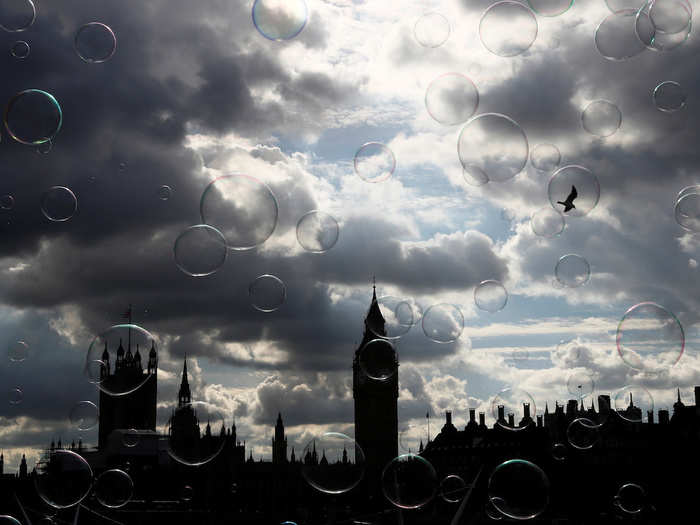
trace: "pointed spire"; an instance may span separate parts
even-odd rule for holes
[[[281,414],[281,412],[278,412],[278,417],[276,423],[276,425],[281,425],[283,424]]]
[[[385,328],[385,324],[386,322],[382,314],[377,300],[376,291],[376,282],[373,276],[373,293],[371,303],[365,319],[365,328],[366,326],[365,336],[363,340],[363,344],[367,343],[367,339],[373,339],[379,336],[386,335]],[[367,333],[369,329],[371,333]]]
[[[635,406],[633,404],[633,396],[631,391],[629,395],[630,402],[629,406],[631,407]]]
[[[122,342],[122,339],[120,338],[119,346],[117,350],[117,356],[118,360],[119,358],[124,356],[124,350]]]
[[[155,347],[154,340],[152,340],[152,346],[149,355],[149,357],[154,357],[156,356],[156,352]]]
[[[680,395],[680,388],[678,388],[677,391],[677,401],[679,404],[682,403]]]
[[[548,407],[548,403],[546,401],[545,408],[545,415],[548,415],[549,413]]]
[[[104,350],[102,354],[102,361],[106,362],[109,361],[109,355],[108,350],[107,341],[105,341]]]

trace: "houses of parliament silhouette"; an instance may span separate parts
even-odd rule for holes
[[[536,464],[547,474],[546,508],[529,522],[558,524],[665,523],[691,516],[696,504],[696,478],[700,470],[700,387],[695,387],[695,406],[683,404],[679,390],[672,414],[664,410],[644,416],[631,397],[625,410],[612,410],[609,396],[598,396],[598,410],[576,399],[532,417],[527,403],[518,418],[498,405],[496,422],[488,428],[484,414],[470,408],[466,426],[460,430],[452,422],[452,413],[447,410],[443,427],[415,451],[432,465],[435,475],[432,501],[417,510],[399,510],[386,499],[382,475],[387,464],[398,457],[398,359],[394,354],[382,365],[389,371],[387,380],[374,380],[363,371],[361,351],[369,342],[387,334],[375,287],[364,323],[364,335],[352,358],[355,441],[364,454],[364,475],[360,484],[346,494],[322,494],[304,481],[304,466],[328,464],[324,451],[310,450],[297,457],[294,447],[290,452],[281,413],[277,417],[271,442],[271,461],[254,460],[251,450],[246,458],[246,442],[238,439],[235,422],[228,428],[202,427],[192,399],[185,358],[175,409],[171,415],[166,436],[156,432],[157,354],[152,345],[144,367],[140,351],[119,345],[113,367],[106,347],[100,372],[104,384],[126,389],[133,384],[142,385],[128,395],[112,396],[101,390],[97,448],[90,448],[74,442],[67,448],[81,455],[90,465],[95,476],[114,467],[128,473],[134,483],[131,501],[119,508],[103,508],[91,494],[81,504],[80,523],[129,524],[147,520],[151,523],[278,523],[289,521],[298,524],[335,523],[352,525],[388,523],[489,523],[510,518],[493,511],[489,493],[490,473],[504,462],[518,457]],[[28,470],[24,457],[18,474],[3,474],[3,459],[0,455],[0,514],[48,513],[31,482],[38,474]],[[439,484],[449,474],[465,480],[460,505],[441,495]],[[633,510],[619,501],[619,487],[632,483],[641,488],[644,497]],[[199,458],[219,452],[213,460],[198,466],[168,452],[174,448]],[[45,451],[45,457],[65,448],[60,440]],[[348,463],[345,453],[336,468]],[[528,486],[514,489],[527,495]]]

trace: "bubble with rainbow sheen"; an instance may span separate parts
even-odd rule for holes
[[[658,84],[653,91],[653,98],[656,108],[665,112],[672,112],[680,110],[686,105],[687,95],[683,88],[678,82],[670,81],[665,81]]]
[[[24,145],[39,145],[54,139],[61,128],[63,117],[61,106],[53,95],[45,91],[31,88],[21,91],[14,95],[7,103],[4,114],[4,124],[7,131],[14,140]]]
[[[53,222],[65,222],[72,218],[77,210],[77,198],[71,189],[63,186],[53,186],[43,193],[41,199],[41,211],[46,218]]]
[[[306,25],[308,18],[308,9],[305,0],[256,0],[253,5],[252,12],[252,19],[255,27],[261,35],[270,40],[277,41],[289,40],[299,35]]]

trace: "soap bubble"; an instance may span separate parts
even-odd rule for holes
[[[269,274],[265,274],[256,278],[249,286],[249,295],[251,303],[256,310],[267,313],[272,312],[280,308],[286,299],[286,288],[284,284],[278,277]]]
[[[499,281],[493,280],[487,280],[482,282],[475,288],[474,295],[474,300],[477,307],[483,310],[493,313],[503,309],[508,301],[508,294],[505,288]]]
[[[422,452],[421,447],[427,445],[428,441],[427,429],[425,425],[419,424],[410,424],[402,423],[399,430],[398,442],[399,444],[399,449],[402,453],[417,454]]]
[[[511,1],[500,1],[488,7],[482,16],[479,25],[479,32],[482,43],[490,52],[503,57],[510,57],[518,55],[528,50],[537,37],[538,29],[537,21],[533,12],[522,4]]]
[[[595,387],[594,381],[590,373],[582,370],[578,370],[570,373],[567,379],[567,388],[570,393],[577,396],[581,399],[592,394]]]
[[[9,194],[7,194],[0,197],[0,209],[7,211],[11,210],[14,208],[15,200],[13,196]]]
[[[99,419],[99,411],[97,406],[93,403],[89,401],[80,401],[74,405],[69,414],[69,419],[72,427],[82,431],[87,431],[97,426]]]
[[[624,483],[618,490],[616,497],[616,501],[620,509],[629,514],[637,514],[641,512],[645,506],[647,498],[645,490],[640,485],[633,483]]]
[[[17,405],[23,402],[24,394],[22,389],[18,387],[14,387],[9,390],[9,403],[12,405]]]
[[[460,336],[464,327],[464,317],[459,308],[455,305],[443,303],[429,307],[423,316],[422,325],[423,331],[428,338],[437,343],[450,343],[456,341]]]
[[[635,32],[639,41],[643,43],[648,49],[661,52],[670,51],[682,45],[689,37],[692,26],[692,22],[688,23],[684,30],[674,33],[667,33],[657,30],[649,14],[652,2],[648,1],[636,12],[635,23]],[[688,13],[692,13],[690,7],[687,7]]]
[[[616,105],[611,102],[604,100],[597,100],[590,103],[584,110],[582,114],[582,124],[585,130],[589,133],[597,136],[603,138],[613,135],[620,127],[622,120],[622,116],[620,111]]]
[[[53,186],[42,194],[41,201],[41,211],[46,218],[53,222],[64,222],[72,218],[77,210],[77,199],[74,193],[69,188],[62,186]]]
[[[558,148],[552,144],[545,143],[536,145],[533,149],[530,157],[532,166],[539,171],[546,172],[552,172],[558,167],[561,161],[561,154]]]
[[[606,16],[596,29],[594,40],[597,51],[606,59],[614,61],[626,60],[639,54],[645,49],[645,44],[637,35],[637,9],[622,9]]]
[[[554,459],[558,461],[563,461],[567,459],[568,453],[567,449],[565,444],[561,443],[555,443],[552,447],[552,455]]]
[[[264,243],[274,232],[278,219],[278,204],[275,196],[267,185],[255,178],[246,175],[235,174],[218,177],[205,188],[200,201],[200,212],[203,223],[212,226],[221,232],[225,239],[229,248],[233,250],[250,250]]]
[[[618,353],[624,362],[632,368],[650,373],[661,373],[673,367],[681,358],[684,352],[685,344],[685,334],[682,326],[674,314],[662,306],[652,302],[643,302],[631,307],[624,315],[618,326],[616,338]]]
[[[542,469],[532,462],[521,459],[512,459],[498,465],[491,474],[488,483],[488,495],[489,499],[496,509],[504,515],[513,519],[531,519],[543,513],[549,502],[550,484],[546,475]]]
[[[358,360],[360,367],[366,376],[377,381],[385,381],[394,376],[397,370],[398,364],[396,352],[391,342],[384,339],[375,339],[366,343],[360,351]]]
[[[119,508],[124,506],[130,501],[133,494],[133,482],[128,473],[118,469],[111,469],[104,472],[96,479],[93,492],[97,500],[104,506],[110,508]]]
[[[19,32],[27,30],[34,22],[36,18],[36,9],[32,0],[0,0],[0,28],[8,32]]]
[[[93,339],[88,349],[84,371],[89,381],[95,384],[106,394],[115,396],[126,395],[138,389],[150,380],[155,382],[155,376],[146,372],[115,376],[118,361],[121,369],[123,360],[138,352],[141,358],[143,368],[147,370],[151,350],[157,353],[154,336],[149,332],[136,324],[121,324],[113,326]]]
[[[533,11],[542,16],[551,17],[560,15],[567,11],[573,4],[575,0],[528,0],[528,2]]]
[[[416,509],[424,506],[434,498],[438,489],[438,480],[436,471],[430,462],[423,457],[413,454],[403,454],[393,459],[384,469],[382,475],[382,489],[387,500],[397,507],[403,509]]]
[[[447,73],[438,77],[431,82],[426,91],[425,100],[426,109],[434,120],[445,125],[454,125],[464,122],[474,114],[479,104],[479,93],[474,83],[467,77],[458,73]]]
[[[81,502],[88,494],[92,486],[93,476],[92,470],[86,460],[76,453],[68,450],[57,450],[51,452],[39,461],[36,467],[36,475],[34,479],[35,487],[42,500],[52,507],[59,509],[69,508]]]
[[[11,98],[6,107],[4,117],[4,124],[7,131],[14,140],[26,145],[39,145],[54,139],[62,126],[62,110],[54,96],[47,92],[37,89],[27,89],[16,94]]]
[[[563,215],[559,213],[550,206],[546,206],[533,213],[531,217],[530,222],[533,233],[542,237],[551,238],[561,234],[565,226],[565,220]]]
[[[652,395],[646,388],[636,385],[628,385],[618,390],[614,395],[613,406],[616,413],[624,420],[631,423],[640,423],[644,421],[648,412],[654,410],[654,401]]]
[[[21,340],[10,343],[8,350],[8,356],[11,361],[15,362],[19,362],[24,361],[28,357],[29,347],[27,343]]]
[[[458,140],[458,155],[464,169],[470,172],[475,168],[483,172],[487,180],[491,181],[502,182],[510,179],[522,171],[526,164],[529,153],[529,148],[526,136],[521,127],[513,120],[505,115],[494,113],[485,113],[477,116],[468,121],[461,131]]]
[[[220,269],[225,262],[227,255],[227,243],[222,233],[215,228],[206,224],[192,226],[184,230],[176,239],[173,250],[176,264],[181,271],[193,277],[201,277],[211,275]]]
[[[423,15],[418,19],[414,27],[414,35],[418,43],[423,47],[434,48],[441,46],[448,38],[450,34],[450,25],[448,20],[442,15],[435,12],[431,12]]]
[[[700,231],[700,193],[687,193],[677,201],[674,210],[676,222],[685,229],[689,231],[696,232]]]
[[[339,225],[335,218],[327,213],[317,210],[313,210],[303,215],[297,224],[296,231],[297,240],[302,247],[307,251],[314,253],[323,253],[331,249],[337,242],[339,235]]]
[[[590,266],[587,260],[582,256],[575,254],[568,254],[561,257],[558,261],[555,267],[555,278],[563,285],[570,288],[582,286],[588,282],[590,278]]]
[[[11,53],[13,57],[20,59],[24,59],[28,57],[30,53],[30,47],[28,43],[24,41],[17,41],[12,45],[11,49]]]
[[[110,59],[114,54],[116,50],[116,36],[110,27],[101,22],[94,21],[85,24],[80,27],[76,33],[74,40],[74,47],[77,54],[84,62],[91,63],[102,63]]]
[[[158,190],[158,198],[161,200],[166,201],[170,198],[172,193],[172,189],[167,185],[162,185]]]
[[[653,98],[655,106],[661,111],[668,112],[677,111],[685,106],[687,96],[684,89],[677,82],[669,81],[664,81],[656,86],[653,92]]]
[[[226,435],[221,433],[221,429],[226,427],[225,410],[210,403],[197,401],[186,403],[178,407],[170,418],[167,425],[168,447],[168,453],[172,459],[179,463],[190,466],[200,466],[210,462],[219,455],[226,442]]]
[[[585,167],[576,165],[569,165],[561,168],[554,173],[548,184],[548,196],[550,203],[555,210],[569,217],[578,217],[585,216],[596,207],[600,198],[600,187],[597,176]]]
[[[137,430],[132,428],[123,433],[122,438],[122,442],[125,447],[130,448],[135,447],[138,443],[140,438],[139,434]]]
[[[392,151],[386,145],[376,142],[367,142],[356,153],[354,159],[354,169],[358,176],[367,182],[375,183],[384,181],[391,177],[396,167],[396,159]]]
[[[467,490],[467,486],[464,480],[459,475],[452,474],[445,477],[440,484],[440,495],[445,502],[452,503],[459,503],[464,496]]]
[[[360,483],[365,471],[365,456],[360,446],[350,437],[344,434],[336,432],[326,432],[311,439],[302,452],[302,475],[309,485],[323,493],[336,495],[348,492]]]
[[[683,31],[691,23],[692,15],[692,7],[689,3],[679,0],[652,0],[649,7],[649,17],[657,32],[671,34],[677,33]]]
[[[576,418],[567,426],[567,438],[570,445],[579,450],[588,450],[594,447],[598,442],[600,438],[599,431],[599,425],[587,418]]]
[[[289,40],[297,36],[304,28],[308,19],[308,9],[304,0],[256,0],[253,5],[252,12],[252,19],[255,27],[261,35],[270,40],[277,41]]]
[[[378,298],[377,302],[381,314],[381,318],[373,316],[368,318],[368,328],[378,337],[389,339],[397,339],[407,333],[415,323],[414,318],[414,308],[411,302],[394,296],[386,295]]]
[[[514,387],[509,387],[502,390],[495,395],[491,402],[492,417],[496,420],[497,425],[501,428],[513,431],[520,431],[528,428],[534,425],[536,418],[536,407],[535,402],[531,395],[526,391],[520,388]],[[510,416],[513,415],[513,424],[510,423]]]

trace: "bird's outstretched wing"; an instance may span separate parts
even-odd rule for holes
[[[576,189],[575,186],[572,185],[572,187],[571,191],[566,200],[567,201],[571,203],[575,199],[577,198],[578,194]]]

